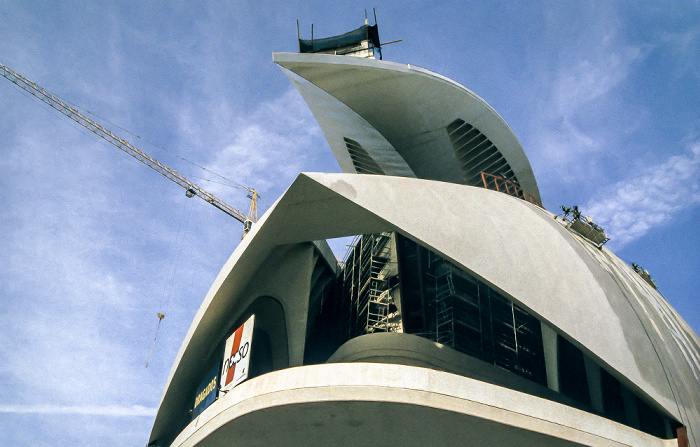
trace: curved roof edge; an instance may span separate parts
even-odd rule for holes
[[[464,445],[464,439],[479,439],[474,445],[492,444],[495,437],[501,444],[530,446],[617,445],[654,446],[670,445],[659,439],[611,420],[551,401],[461,376],[434,370],[401,365],[370,363],[347,363],[306,366],[274,372],[245,382],[212,404],[176,438],[172,446],[214,445],[218,441],[235,439],[239,444],[260,443],[267,445],[281,445],[290,439],[298,440],[307,445],[325,445],[330,437],[336,446],[359,445],[357,433],[376,433],[389,427],[393,430],[391,443],[385,438],[381,445],[431,445],[437,439],[435,433],[449,432],[453,435],[440,440],[442,446]],[[266,427],[261,432],[249,427]]]
[[[533,205],[498,192],[453,184],[392,176],[301,173],[284,194],[257,223],[224,265],[194,318],[173,365],[153,426],[152,440],[173,421],[167,410],[185,398],[179,394],[185,385],[193,381],[197,363],[208,348],[208,336],[220,331],[229,309],[235,308],[250,279],[276,247],[338,237],[386,231],[398,231],[478,277],[561,333],[569,337],[591,357],[610,367],[672,415],[696,431],[699,409],[691,398],[697,395],[698,383],[686,349],[695,357],[696,347],[679,344],[677,337],[691,331],[671,308],[658,309],[660,295],[640,278],[636,283],[635,273],[606,249],[593,248],[553,220],[551,214]],[[538,240],[503,236],[518,234],[522,228],[533,228]],[[305,319],[302,328],[296,332],[300,338],[306,335]],[[392,206],[386,207],[386,197],[392,197]],[[439,219],[424,219],[426,215],[443,217]],[[643,313],[648,319],[638,318]]]
[[[372,59],[322,54],[272,53],[275,63],[306,81],[309,85],[291,79],[314,113],[331,147],[345,172],[362,172],[356,164],[353,170],[346,168],[355,148],[341,136],[354,131],[356,138],[351,139],[364,149],[365,143],[372,148],[377,135],[357,136],[363,129],[357,129],[357,115],[377,131],[386,142],[378,151],[384,153],[385,159],[391,151],[393,159],[406,161],[402,172],[392,170],[377,173],[405,176],[406,166],[419,178],[463,184],[480,185],[482,171],[517,181],[522,188],[541,201],[539,189],[529,161],[517,138],[502,117],[485,101],[469,89],[446,77],[415,66]],[[333,99],[337,102],[336,107],[320,119],[317,110],[326,108]],[[319,103],[320,94],[316,90],[320,90],[331,98]]]

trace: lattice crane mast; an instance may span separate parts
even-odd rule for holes
[[[197,196],[244,224],[244,234],[249,231],[253,223],[257,221],[257,204],[258,194],[256,189],[245,187],[248,191],[248,196],[251,200],[251,206],[247,215],[225,203],[199,186],[184,177],[176,171],[166,166],[137,148],[127,141],[113,133],[41,87],[0,63],[0,74],[4,77],[40,100],[121,150],[125,152],[162,175],[183,187],[188,197]]]

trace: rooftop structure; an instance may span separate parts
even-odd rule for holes
[[[700,339],[650,283],[581,228],[543,209],[535,178],[524,151],[503,119],[478,96],[451,80],[419,68],[374,59],[315,53],[277,53],[272,56],[307,101],[344,173],[302,173],[250,231],[225,264],[198,311],[174,363],[151,433],[150,446],[278,445],[380,445],[657,446],[698,445],[700,433]],[[356,237],[342,263],[337,262],[325,240],[349,236]]]
[[[378,27],[376,24],[371,26],[366,23],[358,29],[340,35],[327,38],[317,39],[313,39],[313,26],[312,28],[312,39],[304,39],[298,38],[299,48],[299,53],[320,53],[361,57],[375,57],[375,48],[381,55],[381,44],[379,40]]]

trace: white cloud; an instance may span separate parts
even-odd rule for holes
[[[661,37],[663,42],[667,44],[667,51],[677,55],[681,68],[690,70],[697,66],[698,60],[694,57],[697,53],[697,48],[700,43],[700,23],[699,25],[678,31],[664,31]],[[691,74],[699,76],[694,69]]]
[[[642,53],[640,48],[629,46],[609,48],[578,61],[571,66],[563,67],[555,83],[553,95],[557,113],[565,117],[575,113],[580,107],[605,95],[627,77],[633,64],[641,57]]]
[[[232,135],[222,136],[224,145],[216,154],[215,158],[209,165],[209,169],[237,182],[252,186],[262,192],[268,190],[274,186],[287,185],[305,167],[309,167],[308,158],[313,152],[313,148],[322,144],[321,133],[307,106],[296,91],[289,89],[281,96],[273,100],[261,103],[255,111],[236,127]],[[211,189],[215,191],[219,189],[215,184]]]
[[[609,26],[602,28],[587,29],[580,39],[573,40],[560,49],[561,55],[548,63],[546,73],[542,75],[544,85],[552,86],[543,92],[539,100],[538,112],[532,114],[532,147],[538,151],[530,154],[534,165],[547,166],[547,172],[556,178],[556,183],[563,181],[568,184],[578,183],[583,179],[591,180],[603,171],[602,158],[608,156],[611,146],[619,144],[622,129],[636,129],[644,112],[629,104],[622,105],[616,89],[626,84],[635,70],[649,54],[649,48],[642,44],[629,43],[617,30],[616,20],[610,19],[604,22]]]
[[[632,47],[615,47],[600,51],[574,63],[561,68],[554,83],[550,99],[544,107],[543,113],[538,115],[542,119],[540,145],[548,161],[560,167],[572,162],[582,156],[597,152],[607,147],[607,141],[586,125],[589,119],[609,114],[609,101],[605,96],[628,77],[633,65],[642,55],[641,49]],[[594,103],[596,108],[590,109]]]
[[[13,384],[0,390],[0,400],[5,404],[16,403],[35,404],[38,400],[60,402],[65,404],[134,402],[151,392],[158,397],[161,385],[143,371],[153,327],[144,315],[153,305],[157,285],[150,287],[148,281],[157,283],[172,250],[157,250],[160,240],[171,239],[172,225],[159,224],[158,218],[134,221],[136,205],[130,201],[118,202],[118,192],[132,173],[121,174],[117,182],[99,157],[101,152],[111,153],[111,148],[105,149],[71,129],[51,124],[33,129],[31,124],[36,118],[29,114],[26,127],[32,131],[17,133],[6,147],[7,156],[0,162],[6,194],[0,206],[3,210],[0,222],[6,240],[0,249],[3,267],[0,271],[0,324],[5,330],[0,333],[0,382]],[[138,264],[142,269],[125,273],[131,264]],[[125,387],[119,384],[140,382],[140,387]],[[33,390],[29,396],[21,394],[28,386]],[[50,365],[50,374],[37,365]]]
[[[598,196],[603,198],[590,200],[584,211],[602,226],[606,227],[606,231],[612,242],[618,248],[644,235],[653,228],[665,225],[681,212],[700,205],[700,141],[690,145],[688,152],[680,155],[673,156],[664,163],[642,170],[637,176],[623,180],[600,192]]]
[[[138,405],[128,406],[106,405],[108,406],[78,405],[67,406],[59,405],[42,404],[40,405],[0,405],[0,413],[54,415],[61,414],[101,416],[122,417],[151,417],[155,416],[157,409]]]

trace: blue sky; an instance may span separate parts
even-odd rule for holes
[[[576,205],[606,229],[612,239],[608,244],[620,257],[648,269],[664,295],[696,332],[700,332],[700,307],[698,303],[700,252],[700,7],[697,2],[515,2],[386,2],[232,2],[0,1],[0,62],[63,98],[103,118],[105,125],[237,208],[247,211],[246,191],[196,166],[202,166],[232,181],[259,189],[264,204],[272,204],[301,171],[337,172],[339,168],[309,110],[271,58],[273,51],[296,51],[296,19],[307,38],[313,22],[315,37],[342,33],[363,24],[365,8],[376,8],[382,41],[403,40],[384,48],[384,59],[416,65],[452,78],[487,100],[510,125],[529,157],[547,209]],[[94,445],[126,446],[145,445],[169,370],[194,314],[222,265],[239,242],[243,226],[201,200],[187,199],[181,189],[0,78],[0,231],[4,239],[0,250],[0,444],[17,446]],[[158,311],[165,314],[148,368],[144,367],[156,330]]]

